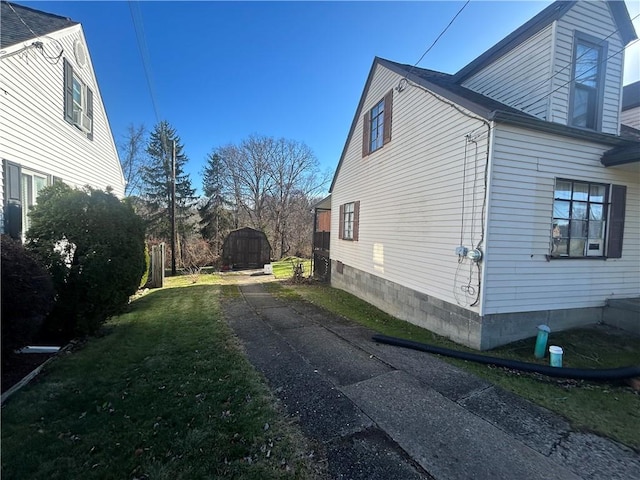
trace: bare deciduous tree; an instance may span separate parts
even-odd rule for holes
[[[215,149],[210,158],[220,162],[220,177],[224,186],[223,195],[233,207],[236,228],[245,218],[250,226],[266,233],[277,256],[281,257],[295,250],[300,250],[299,239],[293,240],[302,231],[299,219],[304,218],[309,209],[308,198],[317,196],[320,190],[327,185],[329,174],[319,175],[319,162],[309,147],[304,143],[292,140],[254,135],[242,141],[237,145],[228,145]],[[312,238],[309,232],[308,242]],[[297,212],[301,209],[307,211]]]
[[[126,184],[125,191],[125,196],[139,196],[142,188],[142,172],[148,161],[145,151],[147,144],[147,131],[143,124],[137,126],[129,124],[122,140],[118,145],[120,152],[120,160]]]

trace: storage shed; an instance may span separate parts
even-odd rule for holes
[[[230,232],[226,238],[223,245],[223,266],[230,268],[242,269],[249,268],[262,268],[264,264],[270,263],[271,251],[270,245],[265,233],[248,227],[244,227]]]

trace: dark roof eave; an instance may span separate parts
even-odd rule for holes
[[[604,153],[601,158],[601,163],[606,167],[611,167],[640,162],[640,144],[634,146],[618,147],[610,150]]]
[[[407,76],[407,71],[398,64],[379,58],[379,63],[403,77],[406,75],[407,79],[456,104],[474,113],[489,121],[492,111],[466,98],[451,91],[446,88],[425,79],[416,74],[410,73]]]
[[[509,112],[505,112],[497,110],[493,112],[490,119],[496,123],[504,123],[527,128],[539,131],[602,144],[614,147],[626,147],[635,145],[640,146],[640,142],[637,142],[614,135],[581,129],[560,124],[543,120],[530,116],[520,115]]]

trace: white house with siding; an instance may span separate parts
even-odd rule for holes
[[[19,239],[28,228],[28,207],[34,204],[39,190],[55,181],[62,181],[74,187],[111,188],[116,196],[124,196],[125,182],[116,148],[81,25],[67,18],[2,1],[0,15],[0,67],[2,74],[0,81],[0,156],[2,160],[2,227],[5,232]]]
[[[374,59],[331,186],[331,283],[362,298],[393,315],[480,350],[536,335],[536,326],[543,323],[555,330],[601,322],[607,301],[640,297],[640,143],[637,130],[621,127],[622,77],[625,45],[637,38],[623,2],[556,2],[452,76],[379,58]],[[640,328],[638,314],[630,328]]]

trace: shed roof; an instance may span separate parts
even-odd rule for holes
[[[10,2],[2,1],[0,9],[0,48],[4,48],[42,36],[72,26],[79,24],[68,18],[44,12]]]

